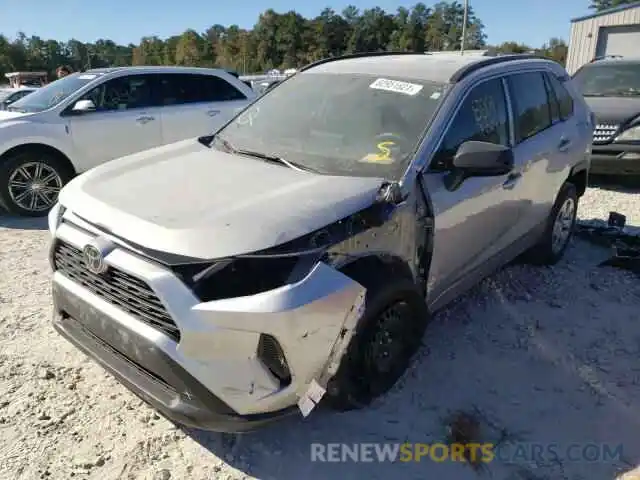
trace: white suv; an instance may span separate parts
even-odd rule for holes
[[[56,201],[60,190],[73,176],[112,159],[192,137],[204,135],[216,130],[257,95],[253,90],[235,76],[223,70],[175,67],[125,67],[91,70],[64,77],[17,101],[0,113],[0,206],[14,214],[29,216],[44,216]]]

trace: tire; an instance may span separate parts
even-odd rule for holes
[[[386,277],[374,280],[367,290],[365,302],[365,310],[358,324],[336,374],[328,383],[325,397],[325,405],[335,410],[344,411],[362,408],[368,405],[376,398],[387,392],[403,374],[410,364],[411,359],[422,344],[422,338],[429,319],[429,314],[423,297],[411,279]],[[395,339],[396,344],[392,343],[390,348],[380,347],[380,340]],[[378,357],[373,356],[377,344]],[[381,355],[387,361],[380,361]]]
[[[578,198],[576,189],[574,185],[567,182],[561,188],[547,221],[546,229],[537,244],[532,247],[525,255],[525,259],[530,263],[537,265],[554,265],[562,258],[570,242],[575,226],[578,202]]]
[[[60,190],[73,176],[71,169],[61,160],[49,152],[34,148],[17,153],[0,162],[0,204],[9,214],[28,217],[39,217],[46,216],[56,201]],[[40,183],[29,180],[29,176],[42,180]],[[29,184],[35,184],[36,188],[28,188]],[[17,186],[24,183],[25,187]]]

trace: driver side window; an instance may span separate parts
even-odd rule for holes
[[[509,145],[509,124],[504,87],[501,79],[492,79],[474,87],[464,100],[453,121],[450,125],[437,152],[432,160],[430,168],[431,171],[446,171],[451,169],[453,159],[460,145],[467,141],[482,141],[496,144]]]
[[[92,100],[96,107],[96,111],[103,111],[125,110],[135,108],[143,108],[152,106],[151,79],[153,78],[149,75],[130,75],[132,76],[119,77],[105,82],[83,95],[82,100]]]

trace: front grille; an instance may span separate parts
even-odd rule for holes
[[[620,126],[616,124],[597,124],[594,130],[593,143],[606,143],[612,140],[618,132]]]
[[[91,272],[85,266],[82,251],[59,240],[55,245],[53,259],[55,269],[100,297],[143,322],[165,333],[176,341],[180,341],[180,332],[175,323],[153,290],[143,281],[111,266],[105,273],[98,275]]]

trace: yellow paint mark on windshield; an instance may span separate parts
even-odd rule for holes
[[[367,154],[361,161],[367,163],[373,163],[390,164],[394,162],[394,160],[391,156],[391,147],[395,145],[395,142],[391,141],[385,141],[377,144],[378,153]]]

